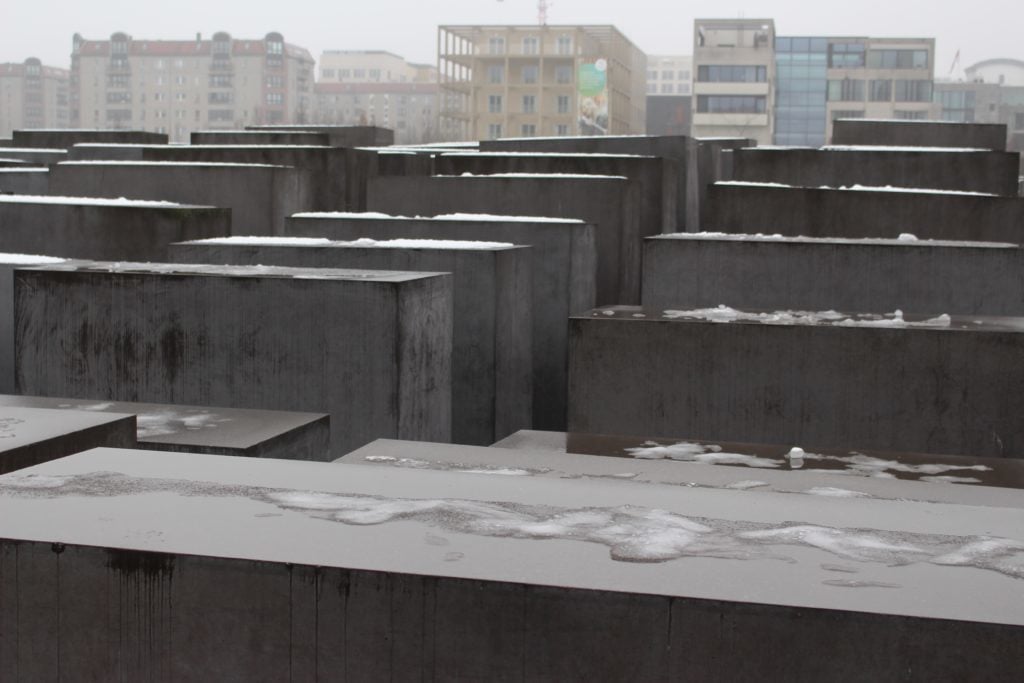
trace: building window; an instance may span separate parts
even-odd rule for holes
[[[929,67],[927,50],[908,50],[885,49],[881,50],[868,50],[866,62],[868,68],[901,69],[925,69]]]
[[[524,65],[521,71],[522,83],[527,84],[533,84],[537,83],[538,75],[538,65]]]
[[[828,60],[828,64],[829,68],[863,68],[865,65],[865,45],[858,43],[834,43],[829,45]]]
[[[882,80],[871,80],[869,83],[869,99],[873,102],[888,102],[892,100],[892,81],[887,79]]]
[[[499,139],[502,135],[502,125],[498,123],[492,123],[488,125],[488,139]]]
[[[532,137],[536,135],[536,124],[522,124],[521,129],[521,135],[524,137]]]
[[[864,110],[832,110],[832,120],[841,119],[855,119],[864,118],[865,113]]]
[[[661,94],[672,94],[674,91],[674,85],[671,83],[661,83]]]
[[[375,81],[380,81],[381,77],[381,69],[369,69],[369,79]]]
[[[534,55],[539,54],[539,39],[534,36],[523,37],[522,45],[523,55]]]
[[[227,91],[225,92],[212,92],[208,93],[208,103],[214,105],[225,104],[229,104],[233,102],[233,91]]]
[[[569,136],[569,128],[568,124],[554,124],[554,134],[557,136]]]
[[[266,44],[266,49],[268,54],[273,55],[283,55],[283,42],[274,40],[269,40]]]
[[[132,96],[130,92],[118,91],[120,92],[106,92],[106,102],[109,104],[130,103],[132,100]]]
[[[828,80],[828,101],[859,102],[863,102],[865,98],[865,84],[863,80],[847,79],[838,80]]]
[[[649,95],[653,94],[657,94],[657,90],[658,86],[657,83],[648,83],[646,87],[646,91]]]
[[[558,95],[556,99],[556,110],[558,114],[565,114],[569,113],[570,96],[566,95]]]
[[[125,88],[130,87],[130,75],[121,73],[113,73],[108,75],[107,80],[107,86],[113,88]]]
[[[210,110],[208,113],[208,122],[228,122],[234,120],[234,114],[233,110]]]
[[[356,79],[364,79],[366,74],[365,69],[353,69],[353,77]]]
[[[661,78],[664,80],[671,80],[674,75],[674,71],[670,70],[663,70],[661,73]]]
[[[898,102],[931,102],[933,97],[932,94],[932,82],[927,80],[895,80],[895,100]]]
[[[928,112],[923,110],[894,110],[894,116],[896,119],[911,120],[926,120]]]
[[[766,96],[710,95],[698,95],[697,100],[697,113],[748,113],[761,114],[766,112]]]
[[[334,79],[336,74],[336,69],[322,69],[322,78]]]
[[[341,69],[339,72],[339,77],[342,79],[350,78],[351,76],[351,69]]]
[[[488,111],[491,113],[502,113],[502,95],[488,95]]]
[[[556,53],[559,55],[572,55],[572,40],[571,36],[565,35],[557,36],[556,43]]]
[[[698,82],[741,82],[746,83],[767,81],[767,67],[763,66],[719,65],[700,65],[698,69]]]
[[[536,99],[534,95],[524,95],[522,98],[522,113],[536,113]]]
[[[500,54],[504,54],[505,50],[505,38],[497,36],[491,36],[488,41],[488,48],[489,54],[499,55]]]
[[[182,92],[180,92],[175,94],[175,101],[180,102],[184,102],[187,98],[187,94]]]
[[[188,81],[188,80],[187,76],[176,76],[175,79],[175,84],[178,85],[186,85]]]
[[[1024,113],[1015,113],[1014,120],[1014,126],[1013,126],[1015,130],[1024,130]]]
[[[271,88],[276,88],[278,89],[283,87],[283,77],[278,75],[271,75],[266,77],[265,82],[266,87]]]
[[[281,93],[266,93],[266,103],[269,105],[279,105],[283,104],[284,99],[284,95]]]
[[[647,73],[647,80],[651,81],[652,80],[656,80],[658,76],[658,71],[654,70],[648,70]]]
[[[555,83],[560,84],[568,84],[572,83],[573,68],[569,65],[557,65],[554,70]]]
[[[690,71],[682,70],[677,73],[677,80],[689,81],[691,77]]]
[[[489,65],[487,69],[488,82],[492,84],[500,84],[504,82],[504,65]]]

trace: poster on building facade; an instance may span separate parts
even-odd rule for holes
[[[577,81],[578,85],[577,99],[578,103],[578,127],[580,135],[605,135],[609,133],[609,114],[607,68],[607,61],[602,58],[591,61],[583,61],[579,64]]]

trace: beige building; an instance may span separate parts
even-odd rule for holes
[[[123,33],[114,33],[109,40],[93,41],[74,35],[70,91],[71,125],[86,128],[114,128],[146,130],[169,134],[171,141],[188,142],[191,131],[213,129],[238,129],[251,124],[304,123],[312,119],[314,62],[308,50],[286,43],[280,33],[269,33],[263,39],[241,40],[219,31],[206,41],[198,33],[194,40],[176,41],[135,40]]]
[[[395,143],[400,145],[417,144],[438,141],[437,130],[437,83],[352,83],[320,82],[315,85],[316,100],[314,121],[321,124],[338,125],[374,125],[392,129],[395,135]]]
[[[613,26],[520,25],[516,26],[441,26],[438,33],[439,131],[443,140],[493,139],[497,137],[642,134],[645,129],[645,97],[646,55]]]
[[[770,19],[710,19],[694,21],[693,68],[696,72],[692,89],[693,107],[691,129],[693,137],[746,137],[755,139],[760,144],[772,143],[775,69],[773,45],[775,40],[774,22]]]
[[[646,80],[647,84],[646,94],[650,96],[684,96],[691,95],[693,78],[692,71],[693,58],[689,56],[655,55],[648,55]]]
[[[13,130],[35,128],[60,128],[69,126],[68,97],[69,70],[45,66],[36,58],[29,58],[23,63],[0,63],[0,138],[9,138]]]
[[[397,55],[386,51],[376,50],[333,50],[322,52],[319,61],[319,83],[435,83],[437,79],[437,68],[433,65],[412,63]]]

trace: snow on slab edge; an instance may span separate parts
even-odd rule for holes
[[[181,204],[174,202],[162,200],[136,200],[123,197],[117,198],[74,197],[66,196],[35,195],[0,195],[0,203],[56,204],[67,205],[117,206],[139,208],[215,208],[195,205]]]
[[[446,274],[442,272],[401,270],[393,269],[295,267],[288,266],[212,264],[114,261],[82,261],[64,260],[64,262],[52,265],[42,264],[32,264],[46,267],[51,270],[91,273],[136,273],[148,275],[184,275],[226,277],[266,277],[321,280],[351,280],[364,281],[411,280]]]
[[[5,265],[38,265],[58,263],[63,263],[69,259],[48,256],[11,253],[6,253],[0,252],[0,264]]]
[[[370,238],[361,238],[349,241],[333,240],[325,238],[289,237],[238,236],[191,241],[186,244],[238,246],[319,246],[342,247],[362,247],[407,249],[485,250],[511,248],[516,247],[513,243],[505,242],[429,239],[410,239],[402,238],[386,240],[377,240]]]
[[[435,216],[409,216],[393,215],[377,212],[304,212],[293,214],[291,218],[330,218],[375,220],[379,219],[390,220],[431,220],[473,222],[518,222],[541,223],[569,223],[582,224],[586,222],[581,219],[552,217],[526,216],[512,216],[487,214],[465,213],[440,214]]]
[[[483,174],[475,174],[466,172],[458,175],[435,175],[430,177],[435,178],[457,178],[461,177],[492,178],[541,178],[584,179],[620,179],[627,180],[626,176],[618,175],[587,174],[569,173],[505,173]]]
[[[158,167],[166,166],[224,167],[292,168],[291,166],[279,164],[243,163],[209,162],[185,161],[141,161],[119,160],[81,160],[79,161],[67,161],[59,162],[57,166],[95,166],[99,165],[120,166],[154,166]]]
[[[697,232],[695,233],[674,233],[652,236],[648,239],[657,240],[661,239],[747,241],[823,244],[835,243],[844,244],[870,245],[939,246],[994,248],[1019,248],[1020,244],[1005,242],[921,239],[910,233],[902,233],[896,238],[884,238],[880,237],[858,238],[787,236],[778,233],[772,234],[754,233]]]
[[[443,151],[440,156],[449,157],[479,157],[483,158],[490,157],[571,157],[604,158],[658,158],[651,155],[590,153],[567,151],[563,152],[499,151],[459,151]]]
[[[858,184],[837,187],[827,186],[802,186],[771,182],[745,181],[716,181],[713,185],[720,186],[751,187],[768,187],[794,189],[817,189],[822,190],[845,191],[895,192],[900,193],[949,195],[964,196],[999,197],[1000,195],[989,193],[938,189],[932,188],[920,188],[900,187],[888,185],[884,186],[870,186]]]
[[[945,313],[929,319],[918,321],[908,321],[904,319],[903,311],[899,309],[882,315],[868,314],[844,314],[834,310],[822,311],[788,310],[778,310],[770,312],[747,312],[724,305],[711,308],[703,308],[683,310],[663,310],[662,317],[668,319],[697,319],[715,323],[725,323],[742,321],[789,325],[795,324],[810,325],[819,325],[824,324],[845,327],[927,328],[949,328],[952,321],[951,317]]]

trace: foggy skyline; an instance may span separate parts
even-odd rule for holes
[[[49,66],[69,68],[72,36],[77,32],[87,39],[104,40],[119,30],[141,40],[187,40],[199,33],[207,39],[216,31],[226,31],[236,38],[257,39],[274,30],[283,34],[287,42],[308,48],[315,59],[325,50],[377,49],[390,51],[414,62],[436,63],[437,26],[447,24],[537,24],[537,0],[447,0],[428,5],[414,0],[380,0],[360,4],[305,0],[294,0],[280,7],[223,0],[219,3],[179,0],[154,14],[152,5],[125,5],[122,0],[44,0],[40,3],[9,3],[0,30],[0,62],[20,62],[36,56]],[[1019,34],[1024,19],[1024,3],[1011,0],[988,0],[951,4],[911,0],[872,1],[857,3],[822,0],[812,5],[794,0],[726,3],[701,0],[667,12],[666,3],[652,0],[555,0],[549,9],[548,24],[614,24],[646,54],[692,54],[692,24],[695,18],[774,18],[778,35],[933,37],[937,40],[935,78],[948,78],[955,54],[960,50],[960,62],[952,77],[960,78],[964,67],[986,59],[1005,57],[1024,60],[1024,45]]]

